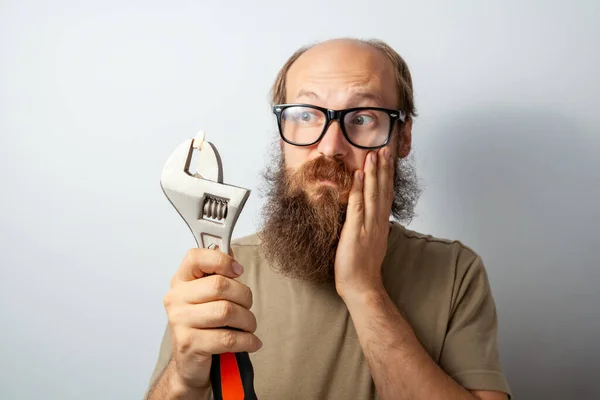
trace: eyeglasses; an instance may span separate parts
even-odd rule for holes
[[[280,135],[285,142],[298,146],[308,146],[313,145],[321,140],[332,121],[338,120],[342,132],[347,141],[354,146],[363,149],[376,149],[387,145],[391,137],[395,123],[399,121],[404,122],[406,117],[402,111],[375,107],[358,107],[340,110],[333,110],[307,104],[281,104],[273,106],[273,111],[276,116]]]

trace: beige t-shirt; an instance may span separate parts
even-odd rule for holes
[[[257,234],[233,241],[232,246],[236,258],[244,267],[245,273],[238,279],[252,289],[254,302],[252,308],[258,323],[256,334],[265,343],[262,349],[250,355],[255,374],[255,390],[259,400],[366,399],[377,399],[374,385],[349,312],[333,286],[325,287],[281,276],[271,269],[261,253]],[[392,222],[382,273],[384,284],[392,300],[409,322],[427,352],[449,376],[468,389],[503,391],[510,395],[510,390],[500,365],[497,343],[497,314],[486,272],[479,256],[460,242],[438,239],[408,230]],[[167,364],[171,355],[171,336],[167,328],[150,385],[154,383]]]

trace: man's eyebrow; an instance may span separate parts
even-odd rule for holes
[[[352,103],[354,102],[358,103],[366,101],[372,101],[379,105],[384,103],[383,99],[380,93],[371,91],[357,90],[359,91],[352,92],[348,99],[348,103]],[[320,100],[319,95],[314,92],[302,89],[298,92],[297,97],[308,97],[312,98],[316,100]]]
[[[314,92],[302,89],[298,92],[297,97],[311,97],[318,100],[319,98],[319,96]]]
[[[382,104],[383,103],[383,99],[381,95],[380,94],[376,92],[364,91],[359,91],[352,93],[349,99],[349,102],[356,101],[360,101],[369,100],[373,101],[378,104]]]

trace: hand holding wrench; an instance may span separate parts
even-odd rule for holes
[[[221,159],[214,145],[204,140],[204,135],[201,131],[195,139],[186,140],[176,148],[166,162],[161,175],[160,184],[165,195],[186,223],[194,236],[198,247],[216,248],[229,255],[232,231],[242,209],[250,193],[249,189],[223,184]],[[254,373],[248,352],[213,354],[210,377],[215,400],[257,400],[254,390]],[[193,151],[199,152],[198,165],[195,173],[191,167]]]

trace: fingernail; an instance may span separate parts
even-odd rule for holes
[[[360,181],[362,181],[364,177],[363,171],[358,171],[357,176]]]
[[[243,269],[242,265],[237,262],[238,261],[233,261],[232,266],[232,268],[234,272],[236,275],[240,275],[243,273]]]
[[[371,157],[373,163],[376,164],[377,162],[377,154],[376,152],[372,152]]]
[[[259,347],[257,348],[261,349],[263,346],[263,342],[259,339],[258,338],[259,342]]]

